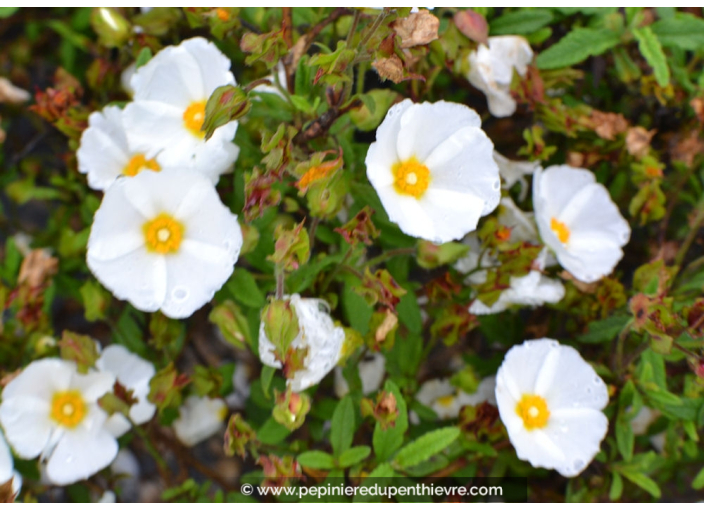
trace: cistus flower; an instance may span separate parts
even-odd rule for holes
[[[366,157],[367,176],[374,187],[391,221],[396,222],[404,233],[439,244],[458,239],[476,229],[479,218],[493,211],[499,202],[501,185],[497,166],[493,159],[493,144],[482,130],[480,117],[475,111],[461,104],[445,102],[415,104],[407,99],[391,108],[376,133],[376,142],[372,143]]]
[[[232,274],[243,241],[240,227],[234,214],[222,204],[212,183],[205,177],[188,169],[170,169],[159,172],[143,172],[130,179],[119,179],[106,191],[101,205],[95,215],[88,243],[87,264],[97,279],[119,299],[125,299],[140,310],[150,312],[161,310],[167,317],[184,319],[208,302]]]
[[[227,415],[228,411],[226,403],[220,398],[215,399],[206,397],[189,396],[184,403],[179,409],[179,417],[172,424],[177,437],[181,442],[187,446],[193,446],[217,433],[220,429]]]
[[[468,405],[476,405],[486,402],[496,404],[494,393],[495,383],[495,377],[491,376],[483,379],[478,386],[475,393],[469,394],[453,386],[448,379],[434,379],[424,382],[416,395],[416,399],[424,405],[431,408],[441,420],[457,418],[462,407]]]
[[[144,65],[136,70],[130,82],[133,91],[133,102],[127,105],[124,112],[124,122],[128,141],[135,151],[146,154],[148,158],[156,158],[160,165],[196,168],[206,173],[215,184],[221,174],[230,170],[239,153],[239,148],[232,142],[238,125],[237,121],[232,121],[216,129],[210,139],[206,141],[203,126],[206,102],[215,89],[224,85],[236,85],[235,79],[230,70],[230,60],[213,44],[200,37],[196,37],[163,49]]]
[[[120,413],[113,414],[107,421],[105,426],[115,437],[119,437],[128,431],[131,427],[131,422],[137,425],[145,423],[153,417],[157,407],[147,399],[150,389],[149,382],[156,372],[155,368],[151,363],[132,353],[123,346],[115,344],[104,349],[96,362],[96,369],[113,374],[117,380],[124,388],[133,392],[132,397],[138,401],[130,407],[129,420]]]
[[[608,404],[608,393],[604,382],[574,348],[561,345],[555,340],[545,338],[537,340],[529,340],[509,350],[497,374],[496,389],[496,398],[500,415],[519,459],[528,461],[535,467],[554,469],[566,477],[574,477],[584,470],[600,449],[600,444],[608,431],[608,420],[601,410]]]
[[[123,123],[123,111],[115,106],[108,106],[100,112],[93,112],[89,117],[89,126],[82,134],[79,148],[76,154],[78,162],[78,168],[81,173],[87,174],[88,183],[91,188],[98,190],[105,190],[120,176],[134,176],[144,170],[160,171],[161,167],[155,158],[148,158],[145,153],[132,150],[128,142]]]
[[[46,474],[54,484],[66,485],[89,477],[109,465],[118,453],[118,442],[104,426],[108,416],[97,404],[97,400],[113,388],[115,377],[107,372],[94,372],[84,375],[78,373],[75,363],[58,359],[43,359],[31,363],[3,389],[3,400],[0,406],[0,422],[4,429],[7,441],[21,458],[31,459],[40,455],[46,463]]]
[[[543,242],[554,251],[559,263],[578,280],[587,283],[593,282],[611,273],[623,255],[622,247],[630,240],[630,227],[611,198],[607,189],[597,182],[593,173],[585,169],[561,165],[536,170],[533,179],[533,201],[537,225]]]
[[[300,392],[320,382],[335,366],[340,358],[345,336],[343,328],[335,325],[330,317],[327,303],[323,300],[312,298],[302,298],[297,294],[283,299],[289,299],[298,321],[298,333],[290,344],[289,351],[304,354],[300,360],[300,366],[293,367],[288,375],[288,383],[293,392]],[[286,357],[289,353],[278,353],[277,349],[266,335],[264,321],[261,322],[259,333],[259,353],[262,364],[276,368],[283,368],[282,358]]]
[[[525,76],[527,72],[527,65],[532,61],[533,52],[527,40],[519,36],[498,36],[488,38],[488,45],[480,44],[477,50],[473,51],[469,56],[470,69],[467,78],[472,85],[483,92],[487,98],[489,112],[496,117],[507,117],[513,115],[517,105],[510,92],[514,68],[520,76]]]

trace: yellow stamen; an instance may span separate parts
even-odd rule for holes
[[[524,425],[527,430],[531,430],[537,428],[544,428],[547,424],[550,414],[545,399],[537,395],[524,394],[522,398],[516,407],[516,413],[523,419]]]
[[[127,176],[132,177],[144,170],[150,170],[158,172],[161,168],[154,158],[147,160],[143,154],[138,154],[133,156],[124,168],[122,174]]]
[[[565,223],[561,222],[553,217],[551,221],[550,227],[557,237],[561,243],[566,244],[569,240],[571,232]]]
[[[185,127],[195,136],[199,138],[203,138],[205,134],[201,129],[205,118],[205,111],[206,101],[197,101],[190,104],[183,114],[183,119]]]
[[[185,226],[171,216],[165,213],[161,213],[155,218],[147,222],[143,225],[146,247],[150,251],[162,254],[167,254],[177,252],[182,241]]]
[[[79,390],[69,390],[55,393],[52,399],[52,403],[50,417],[59,424],[65,427],[72,428],[80,424],[85,417],[87,412],[86,405]]]
[[[437,398],[437,403],[441,406],[445,407],[449,407],[453,404],[455,400],[455,396],[451,394],[452,395],[448,395],[441,397]]]
[[[394,179],[394,187],[398,193],[412,196],[419,199],[425,194],[430,182],[430,171],[426,166],[418,162],[416,158],[414,156],[406,161],[395,164],[392,168]]]

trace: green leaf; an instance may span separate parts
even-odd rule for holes
[[[617,445],[619,452],[623,458],[625,460],[629,462],[632,460],[635,440],[635,436],[630,423],[623,410],[619,413],[616,423],[616,435]]]
[[[492,36],[507,34],[528,35],[540,29],[552,22],[553,16],[550,11],[541,9],[521,9],[521,10],[508,13],[501,16],[495,19],[490,22],[490,32]]]
[[[632,32],[638,41],[639,45],[639,49],[642,55],[653,69],[656,80],[659,86],[664,87],[668,85],[670,81],[670,73],[666,58],[661,45],[650,27],[646,26],[645,27],[632,29]]]
[[[137,57],[135,63],[135,68],[138,69],[149,61],[153,56],[150,47],[144,47],[140,52]]]
[[[387,460],[400,448],[403,443],[404,434],[408,428],[408,423],[407,404],[397,385],[392,380],[387,380],[384,386],[385,391],[393,393],[396,400],[397,408],[399,413],[394,426],[382,431],[381,425],[377,422],[373,435],[373,448],[377,459],[381,461]]]
[[[7,18],[9,17],[19,10],[19,7],[0,7],[0,18]]]
[[[611,487],[609,493],[609,499],[612,501],[618,501],[621,497],[623,490],[623,480],[620,474],[614,471]]]
[[[595,343],[610,342],[619,335],[629,321],[629,317],[625,315],[615,315],[605,319],[589,323],[588,332],[577,337],[577,340],[582,343]]]
[[[640,487],[644,490],[651,494],[654,498],[659,499],[661,496],[661,491],[656,482],[641,472],[625,470],[621,473],[632,482]]]
[[[339,463],[340,467],[345,468],[352,466],[361,462],[369,456],[371,452],[371,448],[368,446],[358,446],[349,449],[342,453],[339,458]]]
[[[620,43],[620,34],[608,29],[576,28],[563,38],[538,56],[536,60],[537,67],[543,70],[560,68],[570,66],[581,62],[592,56],[600,55]]]
[[[269,388],[273,379],[276,369],[270,366],[263,366],[260,376],[261,383],[262,387],[262,391],[265,397],[269,399]]]
[[[241,304],[254,308],[262,308],[266,303],[265,297],[258,287],[255,278],[245,269],[238,266],[226,284],[226,288],[233,298]]]
[[[445,427],[427,433],[401,449],[395,457],[395,461],[401,468],[412,467],[426,460],[432,456],[440,452],[458,438],[461,431],[456,427]]]
[[[704,468],[702,468],[695,477],[692,483],[692,488],[696,490],[699,490],[704,489]]]
[[[308,451],[298,455],[297,460],[302,466],[314,469],[321,469],[328,470],[333,469],[335,465],[333,457],[328,453],[321,451]]]
[[[699,18],[686,13],[678,13],[676,16],[660,20],[651,25],[650,28],[661,44],[665,46],[676,47],[686,50],[696,51],[704,46],[704,19]]]
[[[274,445],[279,443],[284,440],[287,436],[291,434],[291,430],[281,425],[272,418],[269,418],[261,427],[257,432],[256,436],[258,440],[264,444]]]
[[[406,289],[408,292],[400,298],[397,308],[398,317],[401,323],[407,327],[409,331],[416,334],[420,334],[422,330],[422,323],[421,312],[415,293],[407,287]]]
[[[341,400],[333,413],[331,425],[331,435],[330,439],[335,457],[339,458],[351,446],[355,429],[355,415],[354,408],[351,397],[348,395]]]

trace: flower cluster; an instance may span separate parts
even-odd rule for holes
[[[109,465],[118,453],[117,439],[131,428],[131,424],[142,424],[151,419],[156,409],[147,399],[148,384],[155,371],[152,365],[119,345],[111,345],[103,351],[95,367],[84,374],[79,372],[74,362],[53,358],[47,358],[32,362],[4,388],[0,405],[0,419],[7,441],[18,456],[25,459],[40,457],[46,468],[46,475],[52,484],[67,485],[91,476]],[[136,401],[129,409],[129,418],[117,413],[109,416],[99,404],[99,400],[117,384],[131,391]]]
[[[108,107],[91,115],[77,154],[80,171],[87,174],[90,187],[106,191],[103,201],[95,216],[88,245],[87,262],[93,274],[117,297],[144,311],[160,310],[169,317],[185,318],[204,305],[231,275],[242,244],[242,234],[235,215],[221,203],[214,185],[222,173],[231,170],[239,150],[232,142],[237,126],[236,120],[220,126],[207,141],[202,130],[207,99],[217,87],[235,83],[228,58],[211,43],[199,37],[164,49],[135,71],[130,80],[134,100],[123,109]]]

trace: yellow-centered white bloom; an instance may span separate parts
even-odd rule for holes
[[[604,382],[574,348],[561,345],[553,339],[527,340],[509,350],[497,374],[496,389],[496,398],[501,419],[505,426],[519,459],[528,461],[535,467],[554,469],[566,477],[574,477],[584,470],[600,449],[600,444],[608,431],[608,420],[601,410],[608,404],[608,393]]]
[[[138,425],[145,423],[154,416],[157,407],[147,399],[150,389],[149,383],[156,371],[151,363],[132,353],[121,345],[115,344],[109,346],[103,350],[100,357],[96,362],[96,368],[114,375],[119,383],[128,390],[132,391],[137,402],[130,407],[129,417],[132,422]],[[128,431],[131,427],[130,421],[120,413],[114,413],[107,421],[105,426],[115,437],[119,437]]]
[[[223,399],[218,398],[214,399],[206,397],[189,396],[184,403],[179,409],[179,417],[172,424],[177,437],[181,442],[187,446],[192,446],[210,437],[219,431],[228,413],[227,406]]]
[[[473,86],[485,93],[490,113],[496,117],[507,117],[513,115],[517,105],[511,94],[510,89],[514,68],[521,77],[527,73],[527,65],[532,61],[533,52],[527,40],[519,36],[498,36],[488,38],[488,45],[480,44],[478,48],[469,55],[470,70],[467,78]]]
[[[148,158],[145,152],[134,151],[129,145],[123,123],[123,111],[117,106],[108,106],[100,112],[93,112],[89,117],[89,126],[82,134],[79,148],[76,154],[78,161],[78,168],[81,173],[87,174],[88,183],[91,188],[98,190],[105,190],[120,176],[132,177],[145,170],[149,170],[157,172],[161,170],[161,166],[154,157]]]
[[[494,394],[496,381],[495,377],[491,376],[482,380],[474,393],[469,394],[460,389],[455,388],[448,379],[434,379],[424,382],[416,395],[416,399],[424,405],[431,408],[441,420],[457,418],[462,407],[468,405],[476,406],[487,401],[495,406],[496,402]]]
[[[66,485],[89,477],[109,465],[116,456],[118,449],[117,441],[104,426],[108,416],[97,404],[97,400],[112,389],[115,379],[113,375],[105,372],[93,372],[83,375],[77,372],[75,363],[58,359],[43,359],[31,363],[3,389],[3,400],[0,406],[0,419],[8,442],[20,458],[31,459],[40,455],[46,462],[46,475],[56,485]]]
[[[303,367],[295,371],[292,378],[287,381],[293,392],[299,392],[319,383],[335,366],[339,361],[345,337],[343,327],[335,326],[329,314],[330,312],[327,302],[313,298],[302,298],[297,293],[288,298],[298,318],[299,328],[298,334],[290,344],[290,348],[306,350],[306,355],[303,361]],[[259,332],[259,353],[262,364],[276,368],[282,368],[282,363],[277,359],[275,354],[276,348],[268,338],[262,320]]]
[[[550,167],[543,171],[539,168],[533,175],[533,202],[536,220],[543,242],[553,250],[560,264],[578,280],[591,283],[611,273],[623,255],[622,247],[630,240],[630,227],[611,198],[607,189],[596,181],[594,174],[588,170],[561,165]]]
[[[211,138],[206,141],[202,130],[207,100],[217,87],[237,84],[230,70],[230,60],[212,43],[197,37],[163,49],[144,65],[136,70],[131,79],[130,84],[133,90],[133,100],[125,109],[124,120],[128,141],[135,151],[145,153],[148,158],[155,158],[163,166],[187,166],[206,172],[215,183],[220,174],[230,170],[239,153],[239,148],[232,142],[238,125],[237,121],[232,121],[216,129]]]
[[[408,99],[391,107],[376,134],[376,142],[372,143],[366,157],[367,176],[374,187],[391,221],[396,222],[404,233],[439,244],[458,239],[476,229],[479,218],[493,211],[499,202],[501,185],[497,166],[493,159],[493,144],[481,128],[481,120],[475,111],[461,104],[445,102],[415,104]]]
[[[150,312],[160,310],[170,318],[185,318],[208,302],[231,275],[242,244],[242,233],[236,218],[221,202],[212,182],[204,176],[187,169],[171,169],[160,172],[143,172],[132,178],[118,180],[106,191],[101,205],[95,215],[88,244],[87,263],[96,278],[118,298],[127,300],[140,310]]]

